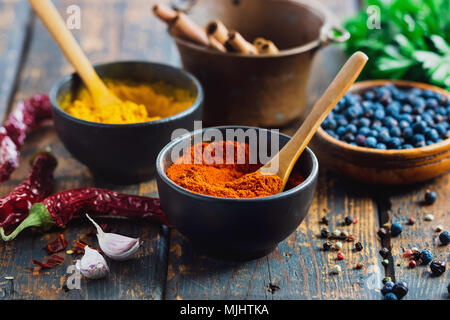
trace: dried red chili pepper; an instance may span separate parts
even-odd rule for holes
[[[60,234],[60,236],[50,243],[44,247],[48,254],[56,253],[61,251],[65,249],[68,245],[68,243],[65,239],[63,234]]]
[[[27,179],[20,184],[10,193],[6,196],[0,199],[0,227],[7,231],[11,230],[19,223],[26,218],[30,209],[33,204],[41,201],[50,194],[53,187],[53,173],[57,164],[56,158],[51,154],[47,152],[40,152],[34,157],[31,171]]]
[[[0,183],[8,180],[11,174],[19,165],[19,150],[23,145],[27,135],[31,130],[41,125],[44,121],[52,118],[51,106],[48,96],[44,94],[40,95],[36,95],[27,100],[20,101],[17,106],[9,116],[7,120],[0,129]]]
[[[12,232],[7,236],[2,228],[0,228],[0,234],[5,241],[13,240],[23,229],[30,227],[40,227],[45,231],[49,229],[54,225],[61,227],[65,226],[73,217],[80,213],[91,213],[103,216],[113,216],[137,218],[149,218],[162,223],[169,225],[167,218],[161,208],[159,199],[141,196],[121,194],[117,192],[104,189],[94,188],[85,188],[83,189],[73,189],[57,193],[44,199],[41,203],[37,203],[32,206],[26,219]]]
[[[53,268],[61,264],[64,260],[64,258],[56,254],[54,254],[48,258],[46,262],[41,262],[33,259],[32,262],[42,268],[48,269]]]

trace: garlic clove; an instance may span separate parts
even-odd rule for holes
[[[140,242],[139,238],[133,238],[117,234],[111,233],[105,233],[97,223],[91,218],[86,214],[87,218],[93,223],[97,230],[97,236],[99,243],[99,245],[104,254],[113,260],[120,261],[127,260],[133,258],[138,250],[140,246]]]
[[[92,249],[88,246],[84,248],[85,252],[81,260],[77,260],[76,266],[84,276],[89,279],[98,279],[107,276],[109,272],[109,268],[105,260],[101,254],[96,250]]]

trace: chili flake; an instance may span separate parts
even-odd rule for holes
[[[68,242],[65,239],[63,234],[59,234],[61,235],[53,241],[51,242],[45,247],[44,248],[47,252],[50,256],[50,254],[59,252],[63,250],[68,246]]]
[[[56,254],[54,254],[48,258],[46,262],[41,262],[33,259],[32,262],[37,265],[44,269],[50,269],[55,267],[61,264],[64,260],[64,258]]]

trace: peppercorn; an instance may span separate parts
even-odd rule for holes
[[[415,223],[415,219],[412,217],[410,217],[408,221],[409,226],[410,225],[414,225]]]
[[[382,228],[379,229],[377,233],[378,233],[378,235],[382,238],[386,237],[388,233],[386,229],[382,227]]]
[[[447,231],[442,232],[439,236],[439,239],[442,244],[445,245],[449,244],[450,242],[450,233]]]
[[[334,246],[333,245],[332,243],[327,241],[328,242],[323,243],[323,249],[326,251],[332,250],[330,249]]]
[[[409,249],[408,249],[404,251],[403,256],[403,257],[407,258],[413,255],[413,251]]]
[[[329,223],[329,219],[326,217],[322,217],[321,222],[323,224],[328,225]]]
[[[385,284],[388,282],[392,281],[391,277],[384,277],[382,281],[384,285]]]
[[[424,202],[426,205],[430,205],[434,203],[436,201],[437,197],[437,193],[433,191],[429,190],[426,190],[424,197]]]
[[[392,292],[392,290],[395,284],[390,280],[388,281],[386,281],[386,282],[381,290],[382,294],[385,295],[390,292]]]
[[[348,243],[349,242],[353,242],[354,240],[354,236],[353,235],[349,235],[347,238]]]
[[[338,250],[342,249],[343,245],[342,243],[338,241],[339,242],[336,242],[334,246],[336,247],[334,248]]]
[[[344,220],[344,221],[346,225],[350,225],[353,224],[354,220],[354,218],[350,216],[346,216]]]
[[[322,238],[328,238],[330,234],[330,232],[328,228],[322,228],[320,232]]]
[[[393,286],[392,291],[397,297],[397,298],[402,299],[408,292],[408,287],[407,283],[403,281],[399,281]]]
[[[335,274],[339,274],[342,270],[340,266],[339,265],[335,265],[331,267],[331,273]]]
[[[355,268],[356,269],[358,270],[363,268],[365,266],[361,263],[358,263]]]
[[[362,246],[361,242],[357,242],[355,245],[355,250],[358,251],[362,251],[363,249],[363,244]]]
[[[332,232],[333,237],[337,238],[340,237],[341,233],[341,231],[337,229]]]
[[[433,255],[427,248],[420,253],[420,259],[422,263],[423,264],[427,264],[431,262],[433,258]]]
[[[379,251],[379,252],[382,257],[385,258],[389,256],[390,252],[390,250],[388,248],[384,247]]]
[[[384,300],[398,300],[397,296],[394,293],[390,292],[388,293],[384,296]]]
[[[439,232],[443,231],[443,226],[441,225],[437,225],[435,228],[435,232]]]
[[[344,260],[345,257],[344,256],[340,251],[337,255],[337,259],[340,260]]]
[[[383,265],[385,266],[389,265],[389,260],[387,259],[383,259],[382,262]]]
[[[443,274],[445,272],[446,268],[446,263],[443,261],[438,260],[434,260],[430,265],[430,268],[433,276],[439,276]]]
[[[424,216],[424,220],[427,221],[432,221],[434,220],[434,216],[431,214],[427,214]]]
[[[391,226],[391,233],[393,237],[400,235],[403,230],[403,226],[399,223],[398,222],[394,222]]]
[[[410,268],[415,268],[417,264],[415,260],[410,260],[409,265]]]
[[[340,238],[342,239],[346,239],[348,237],[349,233],[346,231],[341,231]]]

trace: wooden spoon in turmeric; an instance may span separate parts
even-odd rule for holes
[[[67,28],[63,20],[52,3],[48,0],[28,0],[31,6],[47,28],[50,33],[67,58],[83,81],[93,98],[95,104],[99,106],[105,106],[126,103],[119,99],[116,95],[109,90],[97,74],[86,56],[71,33]]]
[[[317,130],[323,121],[329,113],[344,95],[357,78],[362,70],[368,59],[368,58],[363,52],[356,52],[346,62],[319,100],[315,103],[306,119],[288,143],[271,160],[258,170],[261,174],[273,174],[278,176],[283,182],[282,187],[279,192],[283,191],[293,168],[298,159]]]

